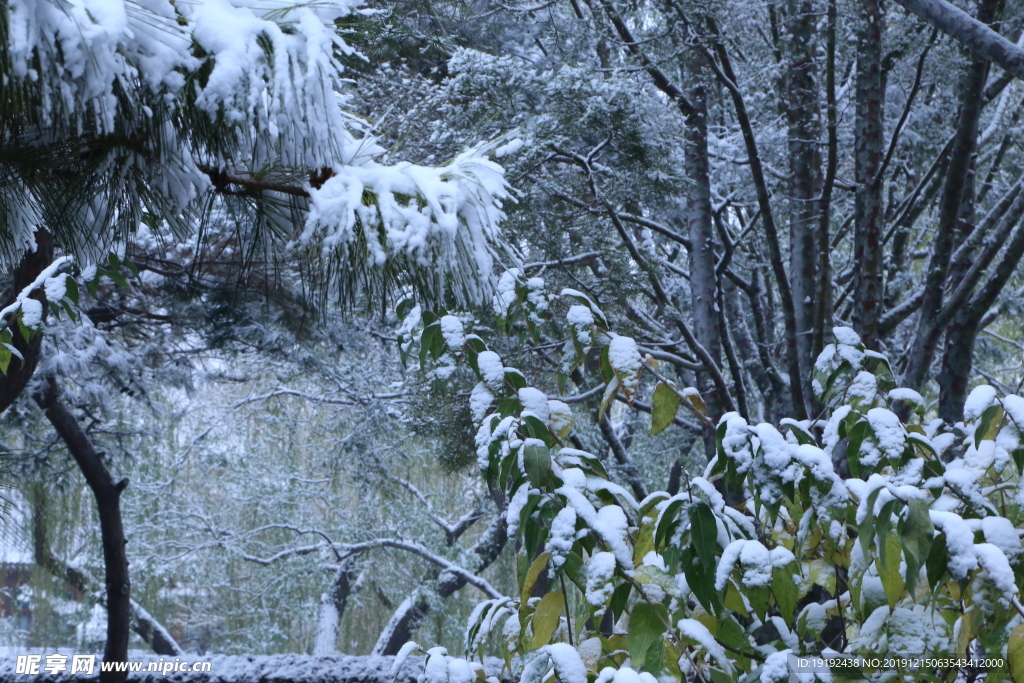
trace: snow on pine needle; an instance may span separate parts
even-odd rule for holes
[[[505,138],[471,147],[438,168],[402,163],[387,165],[376,161],[383,152],[364,121],[346,111],[350,93],[338,55],[354,54],[335,22],[363,11],[355,0],[335,0],[306,4],[266,0],[203,0],[178,4],[164,0],[15,0],[5,5],[7,33],[2,37],[5,91],[18,94],[21,104],[1,133],[4,142],[24,147],[24,160],[0,187],[0,251],[9,263],[34,246],[36,226],[46,220],[61,189],[52,178],[40,185],[38,164],[69,167],[79,174],[73,183],[75,208],[64,211],[65,223],[49,227],[87,265],[150,216],[182,235],[196,230],[212,192],[248,197],[270,209],[278,248],[313,249],[348,266],[334,279],[346,297],[405,278],[429,299],[451,289],[463,302],[480,302],[491,295],[493,260],[507,192],[502,167],[490,159]],[[82,144],[90,150],[87,164],[72,152]]]

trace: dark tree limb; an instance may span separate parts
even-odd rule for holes
[[[82,473],[96,500],[100,526],[105,568],[105,587],[107,611],[107,640],[104,652],[104,662],[127,662],[132,613],[126,544],[120,507],[120,496],[127,484],[127,479],[115,482],[99,453],[77,420],[61,400],[56,380],[50,376],[41,391],[35,394],[35,400],[67,447]],[[120,683],[127,679],[127,671],[105,671],[100,674],[100,683]]]

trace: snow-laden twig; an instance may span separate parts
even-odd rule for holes
[[[28,285],[16,296],[14,301],[0,311],[0,321],[20,309],[24,301],[31,297],[32,293],[39,288],[43,286],[46,280],[52,277],[59,271],[61,267],[74,260],[71,256],[61,256],[54,261],[51,265],[47,267],[37,276],[33,282]]]

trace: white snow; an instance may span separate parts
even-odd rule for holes
[[[466,340],[463,324],[458,318],[452,315],[446,315],[441,318],[439,322],[443,338],[449,349],[453,352],[458,352],[462,350]]]
[[[707,650],[709,654],[715,658],[718,664],[727,674],[731,674],[733,670],[732,664],[725,654],[725,650],[715,639],[708,629],[700,622],[691,618],[679,620],[677,627],[681,635],[696,641]]]
[[[504,376],[505,370],[500,357],[497,353],[488,350],[479,353],[477,359],[478,367],[483,380],[487,384],[489,388],[495,391],[500,391],[504,383]]]
[[[587,671],[580,656],[572,646],[566,643],[554,643],[540,648],[550,657],[559,680],[562,683],[587,683]]]
[[[996,389],[989,385],[980,385],[972,390],[965,403],[963,412],[965,423],[979,418],[986,409],[995,402],[997,394]]]
[[[1016,585],[1014,573],[1005,554],[995,545],[991,543],[974,544],[974,551],[979,563],[1000,594],[1000,600],[1004,605],[1008,605],[1010,600],[1020,591]]]
[[[786,649],[781,651],[774,652],[768,656],[762,665],[761,670],[760,679],[761,683],[782,683],[790,680],[790,669],[788,659],[790,650]]]
[[[537,417],[542,422],[547,423],[550,416],[550,409],[546,393],[532,387],[525,387],[518,390],[517,394],[524,411],[528,411]]]
[[[1010,418],[1019,429],[1024,430],[1024,399],[1016,395],[1008,395],[1001,401],[1004,409]]]
[[[859,336],[852,328],[839,326],[832,329],[837,344],[840,344],[850,346],[857,346],[861,344],[861,340]]]
[[[867,466],[873,466],[878,463],[882,456],[891,460],[898,459],[902,453],[906,442],[906,431],[899,419],[895,414],[884,408],[874,408],[869,410],[866,416],[874,436],[874,441],[880,450],[876,451],[869,446],[865,447],[869,440],[865,439],[862,445],[861,463]]]
[[[970,572],[978,568],[978,560],[974,548],[974,536],[969,524],[958,515],[951,512],[939,511],[932,509],[928,512],[934,525],[945,534],[949,559],[948,568],[954,579],[960,580],[968,577]]]
[[[525,143],[521,138],[515,138],[505,144],[498,147],[494,152],[494,156],[497,158],[501,158],[507,155],[513,154],[521,149]]]
[[[888,398],[891,400],[900,400],[914,405],[923,406],[925,405],[925,401],[919,392],[906,388],[896,388],[888,391]]]
[[[503,272],[499,279],[495,289],[492,302],[494,312],[498,315],[503,317],[507,314],[509,306],[516,300],[516,285],[521,275],[521,271],[517,268],[512,268]]]
[[[998,516],[989,516],[981,519],[981,528],[987,542],[992,544],[999,548],[1012,563],[1024,550],[1017,530],[1009,519]]]
[[[642,363],[640,354],[635,342],[632,338],[621,336],[616,336],[611,339],[608,349],[608,361],[618,376],[624,390],[628,393],[634,392],[639,384],[639,373]]]
[[[42,322],[43,307],[40,301],[32,298],[26,298],[21,303],[21,310],[22,314],[21,319],[22,323],[28,328],[33,330],[38,328]]]
[[[471,391],[469,403],[471,412],[475,421],[481,422],[488,413],[495,400],[495,396],[490,390],[484,382],[478,382]]]
[[[588,603],[593,607],[603,608],[611,597],[614,587],[612,583],[616,562],[615,556],[609,552],[598,552],[588,559],[586,565],[587,576],[585,597]]]
[[[551,554],[551,565],[553,570],[560,569],[564,564],[567,556],[571,550],[575,541],[576,531],[575,527],[577,518],[575,510],[571,507],[564,507],[555,517],[552,521],[545,550]]]

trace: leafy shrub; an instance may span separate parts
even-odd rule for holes
[[[424,315],[420,361],[469,365],[480,381],[471,396],[479,466],[491,488],[506,491],[508,533],[517,539],[518,595],[482,601],[469,619],[464,656],[482,658],[495,633],[508,669],[524,683],[633,683],[663,677],[696,681],[789,681],[789,655],[867,656],[1002,655],[1006,665],[988,669],[988,681],[1024,679],[1024,611],[1017,597],[1024,575],[1022,540],[1024,398],[981,386],[972,391],[957,426],[924,420],[925,406],[918,392],[897,388],[887,359],[865,348],[852,330],[842,327],[817,360],[813,386],[825,412],[814,421],[782,420],[780,425],[752,424],[734,412],[722,416],[716,426],[717,456],[675,495],[658,491],[639,501],[607,476],[600,457],[564,445],[573,422],[570,406],[535,388],[452,316]],[[573,336],[565,343],[559,386],[593,348],[599,349],[605,389],[602,412],[619,391],[629,400],[645,391],[643,373],[658,379],[652,398],[655,430],[684,406],[707,423],[703,402],[694,390],[677,388],[630,338],[613,333],[600,309],[580,292],[543,293],[543,282],[508,272],[494,301],[501,328],[511,330],[520,319],[534,337],[556,303],[564,306]],[[482,665],[429,649],[424,675],[428,683],[466,683],[483,675]],[[954,680],[962,667],[866,667],[862,669],[832,667],[835,676],[881,676],[886,680]]]

